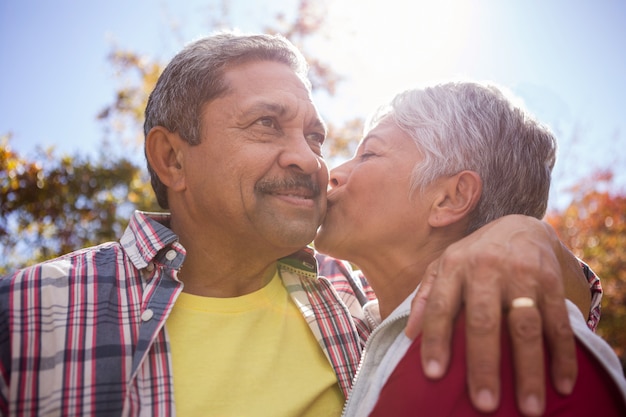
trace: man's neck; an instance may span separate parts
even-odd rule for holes
[[[242,296],[256,291],[262,288],[270,282],[276,273],[277,267],[277,260],[269,261],[265,264],[249,262],[232,265],[225,265],[221,263],[207,262],[206,258],[201,262],[188,255],[178,276],[184,285],[184,292],[205,297],[226,298]]]

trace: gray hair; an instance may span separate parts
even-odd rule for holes
[[[201,142],[201,110],[206,103],[227,94],[229,87],[224,79],[225,72],[231,67],[254,61],[272,61],[286,64],[298,75],[310,90],[311,86],[307,77],[308,65],[299,50],[285,38],[279,35],[256,34],[248,35],[224,32],[200,39],[188,45],[172,59],[160,76],[148,100],[145,112],[144,133],[146,137],[153,127],[162,126],[173,132],[178,133],[182,139],[195,146]],[[148,162],[148,168],[151,178],[151,183],[160,206],[164,209],[168,209],[167,188],[160,180]]]
[[[546,213],[552,169],[556,158],[556,139],[547,127],[541,125],[495,86],[468,82],[443,83],[423,89],[408,90],[397,95],[390,104],[379,109],[369,126],[377,124],[381,118],[389,115],[396,124],[413,139],[424,156],[423,160],[417,163],[413,173],[411,193],[423,188],[438,178],[453,175],[464,170],[470,170],[478,173],[483,183],[482,195],[476,208],[471,215],[467,234],[495,219],[508,214],[523,214],[541,219]]]

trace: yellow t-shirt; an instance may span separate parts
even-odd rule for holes
[[[259,416],[340,416],[344,399],[332,368],[305,321],[276,274],[270,283],[257,292],[234,298],[210,298],[181,293],[166,323],[172,349],[176,411],[179,417],[202,416],[236,417]]]

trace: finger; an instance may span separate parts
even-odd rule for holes
[[[434,278],[430,289],[430,293],[424,307],[422,322],[422,340],[421,357],[423,369],[427,377],[436,379],[442,377],[449,364],[450,358],[450,348],[452,331],[454,320],[458,313],[461,302],[462,284],[458,281],[459,273],[445,272],[445,265],[440,261],[434,269]]]
[[[512,345],[515,375],[516,398],[520,411],[527,416],[537,416],[542,414],[545,408],[545,385],[544,362],[544,351],[541,322],[541,316],[537,307],[533,305],[518,307],[512,307],[508,314],[508,327]]]
[[[573,390],[577,377],[578,372],[576,350],[576,344],[567,309],[564,299],[566,290],[562,283],[561,276],[557,273],[550,274],[546,273],[543,280],[548,282],[547,290],[542,293],[543,297],[541,305],[545,316],[550,319],[544,321],[544,331],[550,351],[551,363],[551,373],[552,381],[557,391],[563,395],[569,395]],[[564,260],[563,273],[577,275],[581,273],[580,264],[576,258],[567,258],[571,261]],[[587,307],[583,314],[588,314],[590,303],[580,303]],[[585,284],[587,279],[581,274]],[[589,293],[587,289],[587,297],[589,300]],[[573,291],[576,296],[579,291]],[[584,299],[584,294],[579,296]]]
[[[570,324],[567,309],[562,297],[553,297],[547,296],[543,298],[542,308],[545,317],[550,318],[544,321],[544,332],[550,352],[551,363],[550,370],[553,384],[558,392],[563,395],[569,395],[573,390],[578,371],[576,353],[575,340],[572,328]]]
[[[468,385],[471,400],[475,408],[483,412],[491,412],[497,408],[500,396],[500,359],[501,303],[493,301],[501,299],[500,290],[496,275],[490,276],[484,271],[479,285],[475,284],[466,288],[466,304],[465,308],[466,320],[466,354]]]
[[[413,340],[419,335],[422,329],[423,319],[423,314],[433,281],[435,278],[435,272],[434,268],[429,268],[426,273],[412,302],[411,311],[405,329],[405,333],[407,337]]]
[[[520,410],[524,414],[530,416],[539,415],[545,409],[546,381],[545,367],[543,362],[545,348],[548,347],[551,360],[551,374],[556,390],[564,395],[572,391],[577,373],[575,343],[564,299],[564,291],[558,267],[554,258],[542,258],[539,263],[542,267],[542,279],[540,288],[520,280],[509,286],[509,306],[516,297],[533,294],[532,298],[537,300],[536,307],[514,308],[510,310],[508,317],[515,366],[516,396]],[[525,270],[525,264],[518,264],[516,269]],[[532,274],[529,270],[524,275]]]

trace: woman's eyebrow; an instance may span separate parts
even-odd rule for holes
[[[383,141],[383,139],[382,137],[375,134],[369,134],[363,138],[360,143],[359,146],[364,146],[366,143],[367,142],[371,140],[376,140]]]

